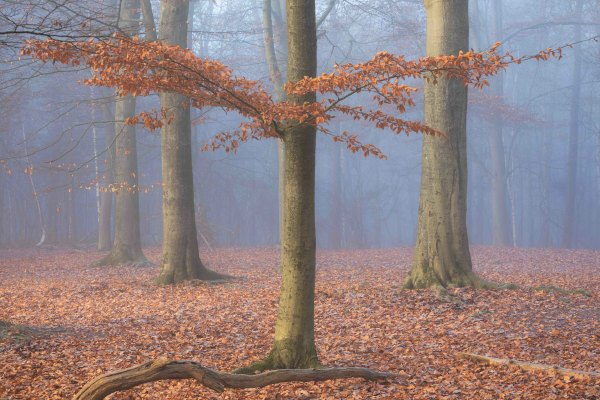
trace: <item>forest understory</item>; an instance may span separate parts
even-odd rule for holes
[[[450,301],[442,301],[431,291],[405,291],[400,289],[411,263],[411,248],[373,250],[320,251],[318,255],[315,327],[320,361],[327,366],[361,366],[395,374],[388,382],[368,382],[357,379],[311,383],[283,383],[261,389],[227,390],[219,395],[190,380],[153,383],[113,395],[111,399],[530,399],[600,399],[600,379],[575,379],[550,373],[525,371],[513,366],[486,365],[456,357],[458,351],[598,372],[600,363],[600,251],[477,247],[473,248],[474,270],[489,281],[517,284],[517,288],[489,290],[453,289]],[[198,282],[171,286],[158,286],[152,283],[159,267],[90,267],[102,254],[64,249],[48,250],[0,250],[0,357],[0,399],[70,399],[89,379],[111,370],[124,368],[157,358],[190,359],[220,371],[229,371],[264,357],[271,348],[279,288],[278,253],[276,249],[220,249],[202,254],[211,269],[245,279],[216,284]],[[156,264],[160,258],[160,248],[148,248],[144,253]]]

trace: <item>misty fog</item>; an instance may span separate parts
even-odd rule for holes
[[[470,47],[482,51],[501,40],[501,50],[518,55],[535,54],[542,49],[584,41],[564,51],[562,60],[532,61],[513,66],[490,81],[490,88],[469,90],[468,133],[468,223],[470,244],[527,247],[564,247],[600,249],[600,48],[598,42],[583,40],[600,34],[600,10],[597,1],[584,1],[579,12],[575,1],[505,0],[498,16],[491,0],[470,1]],[[35,62],[19,56],[18,47],[7,38],[0,50],[0,99],[2,110],[0,129],[0,245],[4,247],[30,246],[40,242],[44,231],[43,245],[95,247],[97,238],[100,182],[108,171],[107,154],[114,136],[114,90],[103,88],[91,88],[77,83],[90,76],[89,70]],[[339,117],[330,123],[330,130],[360,133],[364,142],[376,144],[388,158],[384,160],[352,153],[325,135],[318,136],[316,186],[317,247],[322,248],[372,248],[414,245],[418,210],[421,155],[421,136],[414,134],[408,137]],[[270,247],[278,245],[278,161],[276,140],[252,141],[242,144],[237,153],[201,151],[202,145],[218,132],[236,129],[241,117],[217,109],[192,110],[193,125],[195,202],[200,247]],[[425,12],[421,1],[340,0],[318,28],[318,72],[330,72],[335,64],[362,62],[383,50],[413,58],[425,55]],[[195,2],[190,27],[191,49],[199,56],[221,60],[238,74],[263,81],[266,88],[272,89],[265,57],[260,1],[219,0]],[[162,238],[162,214],[160,134],[137,127],[142,242],[146,246],[160,245]],[[114,14],[114,6],[82,1],[78,12],[109,20]],[[8,21],[19,17],[18,3],[4,1],[1,23],[8,29]],[[159,108],[158,96],[138,97],[137,112]],[[275,46],[280,65],[285,66],[285,34],[275,32]],[[422,120],[422,92],[417,93],[417,104],[406,113],[407,119]],[[329,1],[317,1],[317,17],[327,11]]]

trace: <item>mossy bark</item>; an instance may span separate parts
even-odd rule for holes
[[[282,284],[279,298],[278,313],[272,350],[266,358],[234,372],[239,373],[250,373],[273,369],[317,368],[319,364],[314,337],[314,306],[316,247],[315,218],[315,173],[316,131],[314,127],[290,121],[288,127],[283,134],[285,166],[285,188],[283,210],[283,225],[281,255]],[[292,83],[307,76],[315,76],[317,55],[316,50],[316,29],[314,0],[287,0],[288,29],[288,78]],[[316,101],[314,92],[301,96],[290,95],[287,100],[293,104]]]
[[[421,185],[416,248],[413,266],[405,283],[405,288],[444,288],[456,286],[479,286],[480,282],[472,270],[466,222],[467,184],[466,125],[467,105],[467,87],[457,80],[439,79],[437,83],[425,81],[425,98],[424,117],[426,125],[446,133],[446,138],[426,136],[423,140]],[[427,55],[457,54],[461,50],[468,50],[468,0],[426,0],[427,20]]]
[[[208,280],[224,278],[223,276],[206,268],[200,260],[195,217],[192,155],[191,125],[189,101],[187,97],[174,93],[161,92],[160,97],[161,107],[168,112],[167,118],[170,122],[164,124],[161,130],[163,197],[163,245],[162,268],[156,283],[163,284],[171,284],[194,279]],[[161,5],[161,17],[159,30],[162,42],[187,47],[187,26],[189,6],[189,0],[162,0]]]
[[[116,265],[130,263],[145,265],[147,261],[142,251],[140,233],[138,170],[136,134],[136,127],[123,123],[127,118],[135,115],[136,100],[134,96],[118,96],[115,105],[115,186],[117,190],[115,197],[115,235],[111,252],[105,257],[96,263],[96,265]],[[137,34],[139,27],[139,1],[133,0],[126,0],[121,3],[120,19],[117,24],[121,30],[132,35]]]

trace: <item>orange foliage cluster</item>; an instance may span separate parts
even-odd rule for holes
[[[327,366],[364,366],[396,375],[387,383],[364,382],[358,379],[315,383],[286,383],[259,389],[229,390],[219,395],[190,380],[152,383],[116,395],[111,399],[212,399],[216,400],[337,399],[491,400],[502,399],[550,400],[554,399],[591,400],[600,398],[600,380],[570,380],[540,372],[527,372],[511,366],[489,366],[455,358],[455,352],[462,351],[591,371],[600,369],[600,252],[586,250],[478,248],[473,248],[474,269],[486,279],[520,284],[517,290],[493,290],[453,289],[456,302],[442,302],[431,291],[401,291],[400,286],[409,269],[412,257],[412,249],[397,249],[319,252],[318,261],[315,312],[315,332],[320,360]],[[69,399],[90,378],[111,370],[129,367],[155,358],[192,359],[217,370],[228,371],[264,357],[272,343],[280,277],[277,272],[279,255],[276,249],[218,249],[206,253],[203,259],[215,270],[249,278],[221,285],[194,283],[163,287],[151,283],[159,268],[114,267],[96,268],[88,266],[102,254],[77,250],[6,249],[0,250],[0,320],[15,324],[4,333],[0,321],[0,399]],[[160,261],[160,248],[144,250],[152,261]]]
[[[396,133],[423,133],[433,135],[444,135],[418,121],[408,121],[398,117],[415,104],[412,98],[417,89],[405,83],[407,79],[424,79],[435,82],[442,77],[457,79],[476,87],[487,86],[486,78],[504,69],[511,63],[518,63],[529,58],[546,59],[552,56],[560,57],[560,50],[549,49],[535,56],[516,58],[508,53],[501,55],[496,52],[499,43],[486,52],[462,52],[458,55],[429,57],[412,60],[384,52],[379,53],[366,63],[336,65],[332,73],[326,73],[314,78],[308,77],[298,82],[285,85],[289,95],[300,95],[312,92],[322,94],[319,101],[296,105],[286,102],[276,103],[259,82],[235,76],[232,70],[218,61],[196,57],[191,51],[158,42],[146,42],[140,39],[116,36],[110,40],[69,43],[57,41],[29,41],[22,53],[45,61],[54,61],[71,65],[88,65],[95,74],[84,82],[90,85],[116,87],[118,94],[145,95],[161,91],[177,92],[190,98],[193,108],[217,107],[227,111],[236,111],[246,118],[237,131],[220,133],[214,136],[207,149],[223,148],[227,151],[235,151],[239,144],[248,140],[283,136],[290,124],[307,123],[315,125],[321,132],[331,135],[335,141],[345,143],[351,151],[384,158],[383,153],[374,145],[361,143],[357,136],[349,133],[333,134],[325,127],[328,121],[340,114],[371,123],[381,129],[387,128]],[[142,122],[146,128],[155,129],[161,126],[164,113],[141,113],[128,122],[133,123]],[[374,102],[372,108],[348,105],[345,100],[358,93],[370,93]],[[390,112],[384,111],[384,106],[392,107]]]

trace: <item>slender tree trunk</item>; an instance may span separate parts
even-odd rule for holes
[[[270,79],[274,87],[275,96],[275,100],[279,102],[286,100],[286,94],[283,85],[283,78],[276,55],[275,44],[275,36],[274,31],[276,30],[280,36],[283,36],[283,28],[280,22],[275,30],[274,28],[272,14],[272,0],[263,0],[262,14],[263,28],[263,37],[265,52],[265,56],[270,75]],[[279,229],[279,242],[281,245],[283,238],[283,209],[285,189],[285,155],[284,142],[280,139],[277,143],[278,149],[278,206]],[[282,38],[279,38],[280,43]]]
[[[33,166],[30,159],[29,152],[28,144],[28,140],[26,136],[24,125],[21,126],[22,134],[25,147],[25,151],[29,178],[30,183],[33,197],[35,202],[38,216],[41,234],[39,242],[35,245],[40,246],[44,244],[46,240],[46,225],[43,214],[40,201],[39,196],[33,176],[34,172]]]
[[[306,125],[299,125],[286,132],[284,136],[285,152],[285,189],[283,215],[284,221],[282,243],[282,283],[273,349],[269,357],[273,368],[305,368],[317,366],[318,360],[314,338],[314,301],[316,244],[315,221],[315,170],[316,132],[314,127]],[[315,0],[288,0],[286,8],[288,20],[288,80],[294,83],[306,76],[316,76],[317,49],[315,11]],[[289,101],[293,104],[316,101],[314,92],[303,96],[290,96]]]
[[[98,221],[98,238],[97,249],[100,251],[106,251],[110,250],[112,245],[111,228],[113,193],[111,189],[114,182],[114,168],[115,150],[114,124],[112,128],[105,129],[105,146],[104,169],[100,181],[100,203]],[[105,103],[103,106],[104,115],[109,119],[114,119]]]
[[[580,104],[581,90],[582,56],[580,46],[575,46],[571,100],[568,153],[567,172],[567,187],[564,218],[563,231],[562,247],[569,248],[576,246],[573,238],[576,213],[575,211],[577,182],[578,143],[579,129]],[[583,0],[578,0],[576,4],[576,13],[578,20],[581,20],[582,14]],[[581,25],[575,25],[575,33],[574,42],[580,41],[582,36],[582,30]]]
[[[331,235],[331,248],[338,249],[342,247],[343,222],[342,215],[343,208],[342,191],[342,176],[341,153],[345,149],[338,143],[333,143],[332,176],[331,188],[332,194],[331,201],[332,199],[330,219],[331,223],[330,227]],[[336,125],[337,133],[341,133],[341,124]]]
[[[101,207],[100,197],[101,189],[100,174],[98,144],[98,135],[96,127],[97,113],[97,106],[95,98],[95,88],[91,87],[90,89],[92,132],[93,149],[94,161],[94,172],[96,181],[95,188],[95,200],[96,204],[97,218],[98,228],[100,227]],[[98,238],[100,236],[98,233]]]
[[[95,264],[100,265],[115,265],[127,263],[134,263],[143,265],[148,262],[142,252],[140,232],[138,173],[137,156],[136,127],[123,123],[127,118],[135,115],[136,101],[135,96],[118,96],[115,105],[115,185],[116,189],[115,216],[115,234],[114,241],[110,254]],[[124,31],[132,35],[138,33],[140,17],[139,11],[140,7],[139,0],[122,0],[119,27]]]
[[[237,371],[241,373],[251,373],[257,370],[285,368],[312,368],[319,365],[314,338],[314,302],[316,245],[315,222],[315,170],[316,132],[314,127],[291,122],[292,126],[285,131],[283,138],[285,145],[285,176],[284,217],[282,251],[282,281],[273,347],[267,358]],[[316,76],[316,35],[315,4],[314,0],[287,0],[288,30],[288,79],[293,83],[307,76]],[[314,92],[303,96],[289,96],[288,100],[293,104],[316,101]]]
[[[508,197],[507,188],[507,182],[503,136],[503,125],[502,118],[497,114],[492,121],[493,126],[489,136],[491,161],[492,185],[492,239],[494,244],[500,246],[510,246],[512,241],[509,224],[510,220],[507,201]],[[503,35],[502,8],[502,0],[496,0],[492,2],[494,22],[494,36],[499,40]],[[499,98],[500,101],[504,101],[504,84],[503,73],[496,76],[492,85],[492,93]]]
[[[46,245],[55,245],[59,243],[59,220],[61,216],[61,212],[63,211],[62,202],[62,192],[57,191],[56,187],[62,186],[56,179],[56,174],[54,171],[50,170],[46,180],[49,188],[45,196],[46,204],[45,210],[46,220],[46,235],[44,243]]]
[[[413,266],[405,283],[405,288],[443,288],[454,286],[476,285],[479,281],[473,274],[466,225],[467,179],[466,136],[467,88],[463,83],[456,80],[440,79],[437,84],[425,81],[425,99],[424,116],[426,125],[446,133],[447,138],[423,137],[422,167],[417,239]],[[461,50],[468,50],[468,0],[425,0],[427,15],[427,55],[457,54]]]
[[[77,242],[77,218],[76,209],[75,190],[74,179],[75,178],[71,177],[67,194],[67,208],[68,212],[67,241],[70,245],[75,245]]]
[[[113,196],[111,189],[114,181],[113,171],[114,167],[115,149],[114,142],[114,131],[109,128],[106,132],[106,144],[105,171],[101,179],[100,200],[100,205],[98,221],[98,243],[97,248],[101,251],[107,251],[111,249],[111,223]]]
[[[171,284],[192,279],[208,280],[221,278],[221,275],[205,268],[200,259],[198,245],[195,215],[193,177],[191,127],[189,99],[179,94],[162,92],[160,96],[161,107],[167,111],[170,122],[163,125],[161,133],[163,197],[163,243],[162,270],[156,282],[163,284]],[[187,26],[189,6],[189,0],[162,0],[161,5],[161,14],[159,31],[163,42],[178,45],[184,48],[187,46]]]

